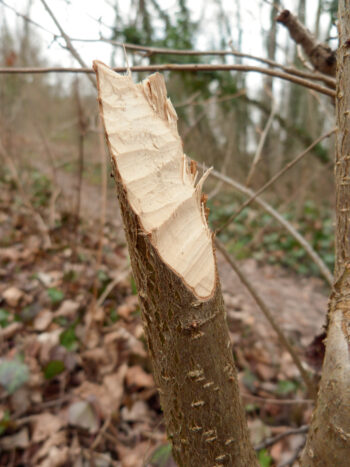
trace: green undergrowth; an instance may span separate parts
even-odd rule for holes
[[[320,276],[319,270],[296,240],[269,214],[252,205],[243,210],[223,231],[218,234],[219,239],[225,244],[229,252],[239,259],[255,258],[260,264],[278,264],[290,269],[302,275],[313,275]],[[334,216],[330,207],[318,205],[314,202],[309,200],[301,206],[289,205],[284,211],[277,209],[311,245],[330,269],[332,272],[334,265]],[[219,229],[225,222],[241,205],[242,201],[232,200],[228,195],[224,195],[219,199],[211,200],[207,203],[210,210],[209,220],[212,230]]]

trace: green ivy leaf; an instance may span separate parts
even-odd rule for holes
[[[0,326],[3,328],[7,327],[9,323],[8,322],[8,318],[10,313],[4,309],[0,309]]]
[[[277,387],[277,393],[281,395],[286,395],[292,393],[296,391],[298,387],[298,385],[296,382],[287,380],[281,380],[283,381],[279,381]]]
[[[159,447],[154,451],[149,459],[147,464],[150,464],[159,467],[165,467],[170,459],[172,454],[171,449],[172,451],[171,443],[166,443],[168,444],[162,445]]]
[[[5,432],[9,425],[11,420],[10,418],[10,414],[9,410],[5,410],[2,418],[0,421],[0,436]]]
[[[50,299],[53,304],[58,304],[62,301],[64,297],[64,293],[62,291],[55,288],[49,288],[47,291],[48,295]]]
[[[60,344],[70,351],[76,350],[78,346],[78,341],[75,332],[74,327],[72,326],[67,329],[60,334]]]
[[[268,467],[270,466],[272,462],[272,458],[265,449],[263,449],[259,451],[258,458],[259,463],[261,467]]]
[[[49,380],[53,378],[61,373],[65,370],[65,366],[63,361],[59,360],[52,360],[45,366],[44,371],[44,375],[47,380]]]

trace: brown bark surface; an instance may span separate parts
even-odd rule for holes
[[[307,442],[302,459],[302,467],[347,467],[350,463],[350,216],[350,50],[349,46],[350,30],[350,0],[339,0],[339,36],[340,40],[337,61],[337,92],[336,107],[338,128],[336,146],[336,165],[335,169],[336,183],[336,255],[335,278],[328,316],[328,329],[326,343],[326,351],[316,409],[314,413]]]
[[[276,21],[284,25],[288,30],[291,37],[296,43],[301,45],[305,53],[316,70],[331,76],[335,76],[336,72],[336,56],[334,51],[326,44],[319,42],[311,32],[301,23],[297,17],[292,14],[289,10],[284,10],[277,16]]]
[[[127,193],[113,156],[112,163],[131,261],[132,268],[137,286],[143,321],[155,378],[166,423],[168,436],[173,446],[173,455],[179,466],[206,466],[210,467],[231,466],[254,467],[257,463],[254,451],[250,443],[243,407],[241,402],[222,296],[218,276],[213,296],[206,300],[198,300],[191,290],[185,285],[182,279],[165,264],[152,244],[150,235],[146,235],[138,217],[130,206]],[[100,101],[101,114],[103,119],[103,106]],[[112,151],[106,134],[111,156]]]

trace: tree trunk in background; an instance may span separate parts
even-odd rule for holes
[[[350,0],[339,0],[339,46],[337,58],[337,95],[336,102],[337,124],[338,128],[336,146],[336,165],[335,169],[336,183],[336,253],[335,280],[331,297],[328,318],[328,325],[325,356],[316,409],[314,413],[306,446],[303,453],[302,462],[302,467],[348,467],[350,462],[350,221],[349,217],[350,213],[350,50],[348,41],[350,37]]]
[[[240,400],[236,374],[216,265],[212,239],[205,218],[205,204],[201,195],[201,181],[195,186],[196,171],[194,163],[188,165],[177,130],[175,111],[167,98],[163,77],[157,73],[136,86],[130,76],[120,76],[98,61],[94,65],[98,79],[99,100],[112,162],[133,272],[137,286],[147,342],[166,423],[168,436],[172,443],[174,457],[178,465],[187,467],[202,466],[209,467],[230,466],[253,467],[257,465],[255,454],[250,442],[243,407]]]
[[[270,179],[276,170],[273,166],[273,161],[280,150],[279,141],[274,138],[272,129],[272,127],[266,137],[264,146],[262,159],[263,159],[266,169],[266,179]],[[270,15],[270,26],[267,37],[266,44],[268,59],[275,61],[277,44],[276,40],[277,32],[277,24],[275,19],[276,15],[276,9],[280,4],[280,0],[277,0],[271,4]],[[260,119],[260,126],[261,132],[265,128],[271,111],[273,91],[273,79],[270,75],[264,78],[264,85],[265,89],[263,90],[262,103],[269,111],[267,116],[264,112]]]

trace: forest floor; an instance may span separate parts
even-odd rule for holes
[[[51,200],[41,200],[43,187],[31,194],[32,202],[45,220],[52,214],[56,225],[50,230],[49,240],[33,210],[19,199],[15,183],[7,176],[0,180],[0,413],[0,465],[15,466],[121,466],[125,467],[152,466],[173,466],[157,393],[151,373],[134,282],[132,276],[116,199],[111,188],[107,198],[107,215],[102,237],[99,232],[100,206],[100,189],[83,181],[81,217],[78,223],[69,213],[76,197],[75,181],[64,172],[58,172],[62,193],[55,212]],[[241,390],[254,445],[308,423],[313,407],[312,401],[308,398],[297,369],[259,309],[222,256],[218,253],[218,263]],[[280,267],[260,266],[253,258],[239,262],[259,293],[270,306],[275,318],[297,350],[302,361],[317,378],[322,359],[322,345],[309,346],[315,337],[322,333],[327,307],[327,288],[320,279],[298,276]],[[257,449],[261,466],[297,465],[289,461],[304,443],[305,433],[300,432],[273,443],[271,447]],[[102,239],[102,259],[99,264],[97,250]]]

